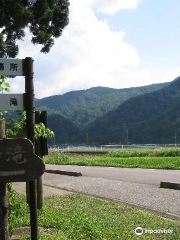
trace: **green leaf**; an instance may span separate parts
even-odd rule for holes
[[[8,88],[10,88],[10,84],[8,83],[4,83],[4,86]]]
[[[9,88],[5,88],[6,93],[7,92],[10,92],[10,89]]]

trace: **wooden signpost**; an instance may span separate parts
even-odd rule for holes
[[[45,170],[45,166],[41,158],[34,154],[34,151],[32,143],[27,139],[4,139],[0,141],[0,182],[22,182],[31,181],[35,180],[43,174]]]
[[[30,205],[30,211],[31,233],[31,240],[38,240],[38,231],[37,210],[37,206],[36,185],[35,180],[43,174],[45,169],[45,166],[41,158],[34,154],[34,136],[35,114],[34,98],[33,65],[33,58],[28,57],[24,59],[0,59],[0,75],[13,76],[25,76],[25,94],[4,94],[0,96],[0,110],[26,110],[26,122],[27,138],[30,140],[24,139],[6,139],[0,140],[0,183],[12,182],[16,182],[29,181]],[[4,237],[3,239],[9,239],[5,237]]]

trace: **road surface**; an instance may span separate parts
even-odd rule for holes
[[[82,173],[82,176],[80,177],[65,176],[56,174],[50,174],[46,173],[44,176],[44,184],[52,187],[66,190],[71,191],[80,192],[89,195],[91,195],[126,203],[131,205],[160,212],[165,213],[172,215],[176,215],[180,220],[180,191],[176,190],[159,188],[161,180],[162,181],[180,182],[180,171],[172,170],[159,170],[139,169],[135,169],[107,167],[95,167],[73,166],[64,166],[46,165],[46,169],[57,169],[69,171],[77,171]]]
[[[180,170],[161,170],[133,168],[128,168],[106,167],[101,167],[81,166],[63,165],[59,166],[55,165],[46,165],[46,169],[59,169],[67,171],[70,171],[81,172],[83,176],[90,177],[107,179],[112,180],[116,180],[120,181],[138,183],[160,186],[160,182],[164,181],[173,182],[180,182]]]

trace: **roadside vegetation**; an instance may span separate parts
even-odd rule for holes
[[[139,239],[139,236],[135,234],[135,228],[140,227],[153,230],[158,229],[173,230],[173,233],[165,234],[145,233],[141,235],[141,239],[173,239],[180,239],[180,222],[174,221],[159,217],[153,214],[120,204],[115,203],[111,203],[94,198],[72,194],[74,195],[58,196],[53,196],[45,199],[45,205],[42,210],[40,210],[38,214],[39,222],[39,226],[44,230],[40,235],[38,239],[41,240],[106,240],[118,240],[127,239],[125,240]],[[9,219],[11,234],[12,234],[15,228],[18,227],[29,226],[29,212],[28,207],[25,202],[25,196],[19,194],[11,190],[10,197]],[[24,240],[28,238],[22,237],[21,240]]]
[[[126,150],[118,151],[111,152],[105,155],[100,156],[94,155],[78,155],[74,154],[74,155],[67,153],[69,152],[62,151],[58,149],[51,149],[48,157],[45,158],[45,163],[47,164],[66,165],[71,164],[69,165],[90,166],[98,166],[115,167],[138,168],[162,169],[176,169],[176,170],[180,169],[180,149],[176,148],[177,149],[167,149],[145,150],[136,150],[130,151]]]

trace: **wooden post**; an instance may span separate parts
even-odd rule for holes
[[[38,156],[42,158],[44,157],[42,156],[48,155],[47,139],[41,137],[35,141],[35,151]],[[37,205],[38,209],[40,209],[42,208],[44,203],[43,188],[43,176],[42,176],[37,179]],[[47,112],[45,111],[36,111],[35,114],[35,122],[36,124],[43,123],[47,128]]]
[[[40,209],[42,208],[44,203],[43,190],[43,178],[42,176],[37,179],[37,208]],[[40,138],[39,137],[36,141],[35,139],[35,152],[39,157],[43,158],[42,151],[42,142]],[[41,122],[41,112],[39,111],[35,111],[35,123],[38,124]]]
[[[33,59],[29,57],[26,57],[24,63],[25,83],[25,97],[26,101],[25,102],[26,112],[27,138],[30,139],[33,144],[34,144],[34,133],[35,115],[34,96],[34,92],[33,73],[34,75],[33,68]],[[30,211],[31,231],[31,240],[38,240],[38,227],[37,206],[37,198],[36,187],[36,183],[35,181],[31,181],[29,182],[30,206]]]
[[[7,192],[6,183],[0,183],[0,239],[3,240],[10,240],[8,224],[8,201]],[[0,119],[0,139],[6,138],[5,137],[5,121],[4,119]]]
[[[43,139],[42,140],[42,154],[43,156],[48,155],[48,154],[47,139],[45,138]],[[41,121],[45,126],[47,129],[47,111],[41,111]]]

